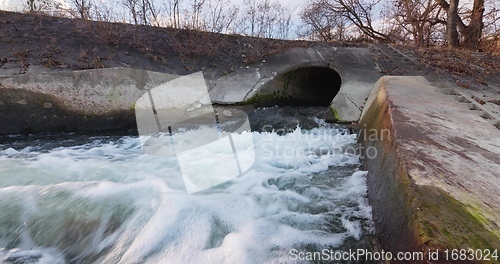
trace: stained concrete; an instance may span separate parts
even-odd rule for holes
[[[346,122],[358,121],[364,103],[375,81],[381,76],[369,50],[365,48],[323,46],[312,48],[296,48],[268,57],[264,60],[237,69],[220,77],[214,69],[206,69],[203,73],[209,88],[211,102],[218,104],[232,104],[250,101],[257,96],[261,96],[278,91],[289,96],[314,101],[319,95],[321,104],[327,104],[332,99],[331,108],[325,112],[330,116]],[[7,117],[4,111],[3,123],[0,127],[0,134],[19,133],[23,131],[42,132],[47,126],[40,126],[38,120],[48,120],[52,127],[64,127],[66,132],[68,127],[80,128],[77,124],[78,116],[95,117],[108,119],[119,113],[123,116],[131,116],[136,100],[146,91],[179,77],[175,75],[128,68],[117,67],[113,68],[70,71],[46,72],[9,75],[0,71],[0,90],[3,94],[0,103],[10,113]],[[58,110],[58,116],[71,112],[73,122],[54,117],[54,110]],[[50,107],[37,108],[37,104],[58,106],[49,111]],[[36,94],[44,95],[44,103],[37,99]],[[29,100],[20,95],[25,92],[30,93]],[[99,130],[101,122],[96,122],[94,130]],[[19,105],[27,105],[29,109],[21,110]],[[37,115],[27,116],[36,108]],[[92,127],[92,122],[88,120],[87,128]],[[123,128],[118,122],[115,129]],[[328,76],[329,71],[334,78]]]
[[[382,75],[369,50],[365,48],[342,48],[343,52],[339,52],[332,61],[331,65],[339,72],[343,80],[340,92],[336,95],[331,104],[331,108],[335,110],[340,120],[347,122],[359,120],[361,113],[369,94],[372,89],[373,85]]]
[[[220,104],[232,104],[248,101],[255,97],[286,90],[291,81],[294,87],[303,87],[301,81],[289,76],[309,76],[311,68],[335,71],[340,77],[340,84],[332,84],[335,96],[330,105],[332,115],[343,122],[358,121],[362,130],[360,141],[365,150],[372,146],[377,152],[377,157],[365,159],[365,167],[368,171],[368,193],[373,209],[378,236],[383,248],[392,251],[424,251],[438,249],[455,249],[471,247],[476,249],[499,248],[500,186],[499,182],[500,160],[500,131],[491,125],[498,111],[481,104],[445,80],[428,78],[432,83],[421,77],[383,77],[372,90],[374,84],[382,75],[368,48],[342,47],[319,47],[315,48],[297,48],[271,56],[262,61],[237,69],[221,77],[209,70],[203,72],[208,84],[211,101]],[[84,131],[131,128],[135,125],[134,106],[137,99],[147,91],[180,76],[126,68],[103,69],[0,76],[0,134],[27,133],[49,131]],[[298,97],[307,96],[315,93],[299,88]],[[388,134],[382,131],[388,131],[390,136],[370,138],[373,134],[381,136]]]
[[[247,68],[239,69],[232,73],[216,80],[209,80],[211,89],[210,93],[212,100],[217,103],[235,103],[245,101],[257,95],[263,95],[278,91],[286,91],[286,82],[282,81],[284,75],[304,68],[315,67],[322,67],[336,71],[341,76],[341,84],[340,89],[331,102],[331,107],[335,112],[338,119],[345,122],[358,121],[365,102],[374,84],[382,75],[368,48],[346,47],[331,47],[329,48],[297,48],[272,56],[261,62],[251,65]],[[331,89],[337,89],[333,83]],[[210,73],[206,74],[210,79]]]
[[[256,96],[247,100],[256,102],[261,105],[266,105],[266,103],[273,105],[277,103],[290,104],[299,104],[325,106],[329,106],[332,100],[338,93],[342,84],[342,79],[338,72],[329,67],[321,66],[307,66],[306,65],[287,71],[282,72],[271,80],[265,83],[259,90]]]
[[[136,101],[148,90],[161,84],[179,77],[175,75],[119,67],[117,68],[97,69],[77,71],[65,71],[7,76],[0,78],[0,134],[35,133],[49,131],[53,132],[96,131],[134,128],[135,124],[134,106]]]
[[[500,249],[500,174],[500,131],[469,109],[468,105],[458,102],[451,96],[442,93],[440,88],[434,87],[424,77],[383,77],[375,86],[365,107],[359,124],[362,129],[359,138],[364,151],[365,161],[364,165],[368,172],[368,196],[373,208],[377,234],[383,248],[394,252],[401,251],[424,251],[440,249],[442,253],[447,249]]]
[[[328,48],[295,48],[269,57],[262,61],[250,65],[246,68],[237,69],[233,72],[218,79],[211,79],[209,70],[206,75],[209,80],[209,86],[211,87],[210,96],[215,103],[220,103],[225,104],[243,102],[260,93],[261,88],[267,83],[271,82],[274,78],[282,73],[302,67],[315,66],[329,67],[330,59],[338,52],[338,48],[333,46]],[[284,90],[286,87],[275,87],[274,90]]]
[[[117,68],[96,69],[76,71],[64,71],[36,74],[17,75],[0,78],[0,83],[4,88],[17,89],[30,92],[53,96],[55,98],[70,110],[80,111],[85,113],[100,114],[112,111],[126,110],[132,108],[136,100],[146,91],[161,84],[179,77],[178,75],[174,75],[134,69],[129,68],[115,67]]]
[[[443,93],[454,96],[455,100],[468,104],[475,113],[485,119],[494,126],[500,129],[500,106],[494,103],[500,93],[500,86],[494,80],[490,80],[487,86],[481,84],[481,87],[473,86],[466,89],[457,85],[457,78],[468,78],[468,76],[455,76],[447,74],[441,74],[434,68],[428,65],[423,64],[414,58],[402,52],[390,45],[371,45],[370,48],[375,54],[378,53],[375,57],[384,57],[386,61],[390,61],[392,66],[397,65],[393,70],[408,76],[424,76],[434,86],[439,88]],[[376,58],[375,63],[380,63]]]

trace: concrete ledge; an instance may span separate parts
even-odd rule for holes
[[[338,121],[349,122],[357,122],[360,118],[362,110],[365,104],[366,100],[372,89],[374,84],[382,75],[376,63],[373,59],[373,55],[368,49],[358,48],[341,48],[331,63],[332,68],[337,69],[342,79],[342,85],[340,91],[331,103],[331,107],[336,113]]]
[[[29,91],[21,89],[14,89],[2,87],[0,83],[0,134],[25,134],[45,132],[77,132],[84,131],[88,132],[99,131],[123,129],[130,129],[135,127],[135,115],[133,109],[117,109],[97,114],[68,108],[61,99],[51,95]]]
[[[359,140],[363,147],[365,160],[364,166],[368,171],[368,195],[373,208],[375,225],[382,248],[393,252],[404,251],[423,251],[426,258],[429,250],[439,250],[443,254],[445,249],[500,249],[500,204],[500,131],[483,119],[471,112],[467,106],[456,101],[450,96],[440,93],[422,77],[383,77],[377,83],[368,100],[360,121],[361,130]],[[444,255],[440,255],[440,263],[444,262]]]
[[[11,76],[0,78],[0,134],[9,134],[47,132],[99,131],[131,128],[135,127],[135,121],[134,106],[136,101],[145,91],[178,77],[177,75],[173,75],[135,69],[118,67],[114,68],[56,72],[31,75],[31,74]]]
[[[64,106],[70,110],[80,111],[89,114],[103,114],[112,111],[132,109],[135,102],[145,91],[171,80],[180,77],[177,75],[173,75],[129,68],[115,67],[116,68],[97,69],[74,71],[65,71],[31,75],[31,74],[13,76],[1,78],[0,83],[3,89],[18,89],[30,92],[52,96],[58,99]]]

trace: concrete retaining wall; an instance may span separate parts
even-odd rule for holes
[[[436,88],[429,85],[423,77],[383,77],[375,86],[364,110],[360,122],[361,129],[359,140],[364,151],[365,169],[369,171],[367,179],[369,200],[373,207],[374,217],[377,232],[382,248],[394,252],[423,252],[428,261],[428,252],[439,250],[441,263],[446,263],[444,250],[467,249],[493,250],[500,248],[499,222],[500,218],[500,175],[500,152],[499,131],[483,119],[471,112],[466,105],[458,103],[451,97],[438,92]]]
[[[27,74],[0,78],[0,134],[32,133],[50,131],[95,131],[115,129],[133,128],[135,126],[134,103],[147,90],[178,77],[179,76],[127,68],[110,68],[90,70],[57,72],[34,75]]]
[[[73,71],[61,71],[37,74],[30,74],[0,77],[0,121],[0,134],[24,133],[50,131],[87,131],[130,128],[135,127],[134,103],[146,91],[179,76],[149,71],[118,67],[114,68]],[[327,116],[346,122],[355,121],[359,119],[363,105],[375,81],[380,77],[380,73],[372,59],[371,54],[367,48],[316,47],[318,48],[296,48],[268,57],[265,61],[261,61],[219,77],[210,69],[203,72],[209,87],[210,97],[213,103],[230,104],[252,101],[257,96],[272,91],[286,91],[287,83],[279,80],[290,72],[297,72],[299,77],[293,80],[294,87],[305,86],[319,86],[314,80],[302,81],[311,74],[307,69],[312,66],[338,72],[341,80],[336,75],[333,79],[328,99],[322,98],[321,103],[327,102],[337,93],[331,104],[331,110],[326,111]],[[303,88],[292,92],[301,97],[306,97],[310,100],[319,95],[317,87],[311,87],[311,92]],[[330,89],[327,84],[318,83],[323,86],[320,90]],[[330,81],[329,76],[322,74],[321,78]],[[340,80],[342,84],[339,91],[338,84]]]
[[[125,110],[133,107],[133,103],[147,90],[178,77],[177,75],[167,74],[128,68],[117,67],[115,68],[98,69],[75,71],[64,71],[33,75],[29,74],[23,75],[17,75],[0,79],[0,83],[4,88],[17,89],[52,96],[65,106],[72,110],[81,111],[86,113],[99,114],[117,110]]]
[[[475,249],[500,249],[500,178],[500,131],[472,112],[468,107],[437,91],[423,77],[384,77],[372,88],[380,74],[367,49],[353,48],[325,49],[295,49],[217,79],[210,72],[204,73],[208,81],[211,100],[220,103],[234,103],[247,100],[262,92],[279,90],[283,81],[273,79],[280,74],[311,66],[335,69],[340,75],[343,84],[330,105],[336,117],[344,121],[357,121],[361,115],[359,124],[361,128],[360,141],[364,150],[376,151],[376,155],[366,151],[365,167],[368,171],[368,195],[373,208],[375,224],[382,247],[393,252],[406,251],[418,251],[426,253],[430,250]],[[58,72],[36,75],[23,75],[0,78],[0,134],[27,133],[49,131],[83,131],[135,128],[134,103],[146,91],[179,76],[125,68],[103,69],[69,72]]]

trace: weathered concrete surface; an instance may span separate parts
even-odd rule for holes
[[[272,81],[278,74],[303,66],[310,66],[314,65],[328,67],[331,57],[337,52],[337,48],[332,46],[328,48],[295,48],[279,54],[274,55],[261,62],[250,65],[246,68],[238,69],[231,73],[218,79],[214,80],[210,78],[210,71],[205,75],[210,79],[209,84],[211,88],[210,95],[213,101],[217,103],[238,103],[246,100],[259,93],[260,88],[267,82]],[[277,90],[284,89],[281,87],[276,87]]]
[[[231,91],[233,100],[245,101],[257,94],[268,93],[271,91],[284,90],[286,87],[269,87],[269,84],[283,75],[301,68],[312,67],[323,67],[335,70],[340,74],[342,83],[339,91],[332,101],[331,106],[332,110],[335,111],[335,117],[345,122],[358,121],[365,102],[375,82],[382,76],[379,69],[373,60],[371,52],[367,48],[345,47],[333,47],[329,48],[312,48],[308,49],[298,48],[273,56],[266,61],[265,66],[263,62],[261,67],[252,67],[247,70],[253,72],[252,82],[248,78],[250,75],[239,75],[239,72],[227,78],[232,80],[233,85],[228,85],[224,83],[218,86],[220,90]],[[212,96],[212,98],[222,98],[219,96]],[[243,79],[249,82],[246,85]],[[221,103],[222,100],[215,100]],[[333,85],[331,89],[336,89]],[[235,93],[239,94],[234,97]]]
[[[338,72],[331,68],[326,66],[302,65],[300,67],[280,73],[271,80],[267,82],[258,89],[259,94],[246,101],[250,102],[254,101],[261,105],[271,104],[288,103],[325,106],[330,105],[331,101],[338,93],[341,87],[342,81],[341,77]]]
[[[381,60],[390,61],[392,65],[397,65],[398,67],[394,68],[396,75],[415,76],[425,76],[428,81],[432,83],[433,86],[441,88],[443,92],[451,95],[455,95],[455,99],[461,102],[469,103],[471,110],[485,119],[491,124],[500,128],[500,105],[495,104],[495,100],[498,100],[500,89],[497,82],[490,79],[487,86],[481,85],[481,87],[473,86],[467,89],[457,85],[457,78],[468,78],[471,76],[455,76],[447,74],[441,74],[428,65],[424,65],[414,58],[398,50],[390,45],[371,45],[370,48],[374,53],[376,63],[380,64],[380,57],[385,58]]]
[[[371,52],[367,48],[345,47],[332,47],[328,48],[297,48],[269,57],[264,61],[236,71],[216,80],[208,80],[211,88],[210,95],[213,101],[217,103],[235,103],[247,100],[256,95],[267,94],[274,91],[285,90],[284,82],[274,80],[282,78],[282,76],[301,68],[314,67],[323,67],[335,70],[340,74],[342,83],[339,91],[331,103],[332,110],[334,110],[337,118],[345,122],[358,121],[365,102],[375,82],[382,76],[379,69],[373,60]],[[210,73],[205,75],[210,79]],[[336,89],[333,84],[332,89]]]
[[[91,123],[97,119],[108,120],[114,116],[122,116],[123,123],[131,122],[135,102],[145,91],[180,76],[121,67],[114,68],[74,71],[61,71],[46,73],[5,76],[0,77],[0,90],[3,94],[0,103],[3,110],[0,134],[19,133],[23,131],[41,132],[49,128],[43,124],[48,122],[52,128],[62,127],[64,131],[92,128],[97,131],[104,121],[95,122],[94,129]],[[298,97],[312,99],[327,94],[333,98],[331,116],[344,121],[358,121],[364,103],[375,81],[381,76],[368,48],[322,47],[312,48],[296,48],[271,56],[260,62],[238,69],[219,78],[214,70],[207,70],[203,72],[208,84],[210,97],[213,103],[230,104],[244,102],[256,96],[276,91],[286,91],[290,74],[297,71],[299,78],[307,78],[308,68],[312,67],[329,69],[335,76],[331,84],[321,84],[322,88],[300,85],[302,80],[292,80],[296,85],[306,87],[292,92]],[[78,124],[78,118],[85,118],[87,125],[83,127]],[[121,128],[118,122],[114,122],[117,130]],[[320,98],[322,102],[327,101],[332,98]],[[340,81],[337,76],[333,71],[340,73]],[[111,121],[105,128],[113,127]],[[43,96],[38,99],[37,94]]]
[[[4,88],[19,89],[31,92],[55,96],[66,106],[70,109],[96,114],[112,111],[133,108],[133,104],[145,91],[161,84],[179,77],[180,76],[174,75],[127,68],[118,67],[114,68],[98,69],[75,71],[64,71],[33,75],[28,74],[22,75],[17,75],[0,79],[0,82]]]
[[[330,107],[335,110],[338,120],[349,122],[359,120],[367,98],[374,84],[382,75],[377,65],[373,60],[373,56],[369,50],[365,48],[343,48],[340,52],[336,54],[331,64],[340,74],[343,80],[341,88],[339,92],[333,100]]]
[[[377,234],[383,248],[394,252],[401,251],[423,251],[440,249],[442,254],[446,249],[500,249],[500,131],[469,109],[468,105],[457,102],[453,97],[439,92],[422,77],[383,77],[376,85],[368,100],[360,121],[361,131],[359,139],[365,151],[365,167],[368,171],[368,195],[373,208]]]
[[[52,131],[94,131],[127,128],[133,127],[135,122],[134,113],[134,105],[136,101],[145,91],[178,77],[179,76],[127,68],[109,68],[103,69],[47,73],[34,75],[26,74],[0,78],[0,134],[7,134]]]

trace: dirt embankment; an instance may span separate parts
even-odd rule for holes
[[[50,70],[76,70],[115,67],[126,67],[182,75],[209,68],[215,71],[217,75],[223,75],[269,56],[294,47],[309,47],[313,45],[331,45],[302,41],[291,41],[255,38],[176,29],[81,20],[29,14],[24,14],[0,11],[0,75],[22,74],[32,72],[42,72]]]

